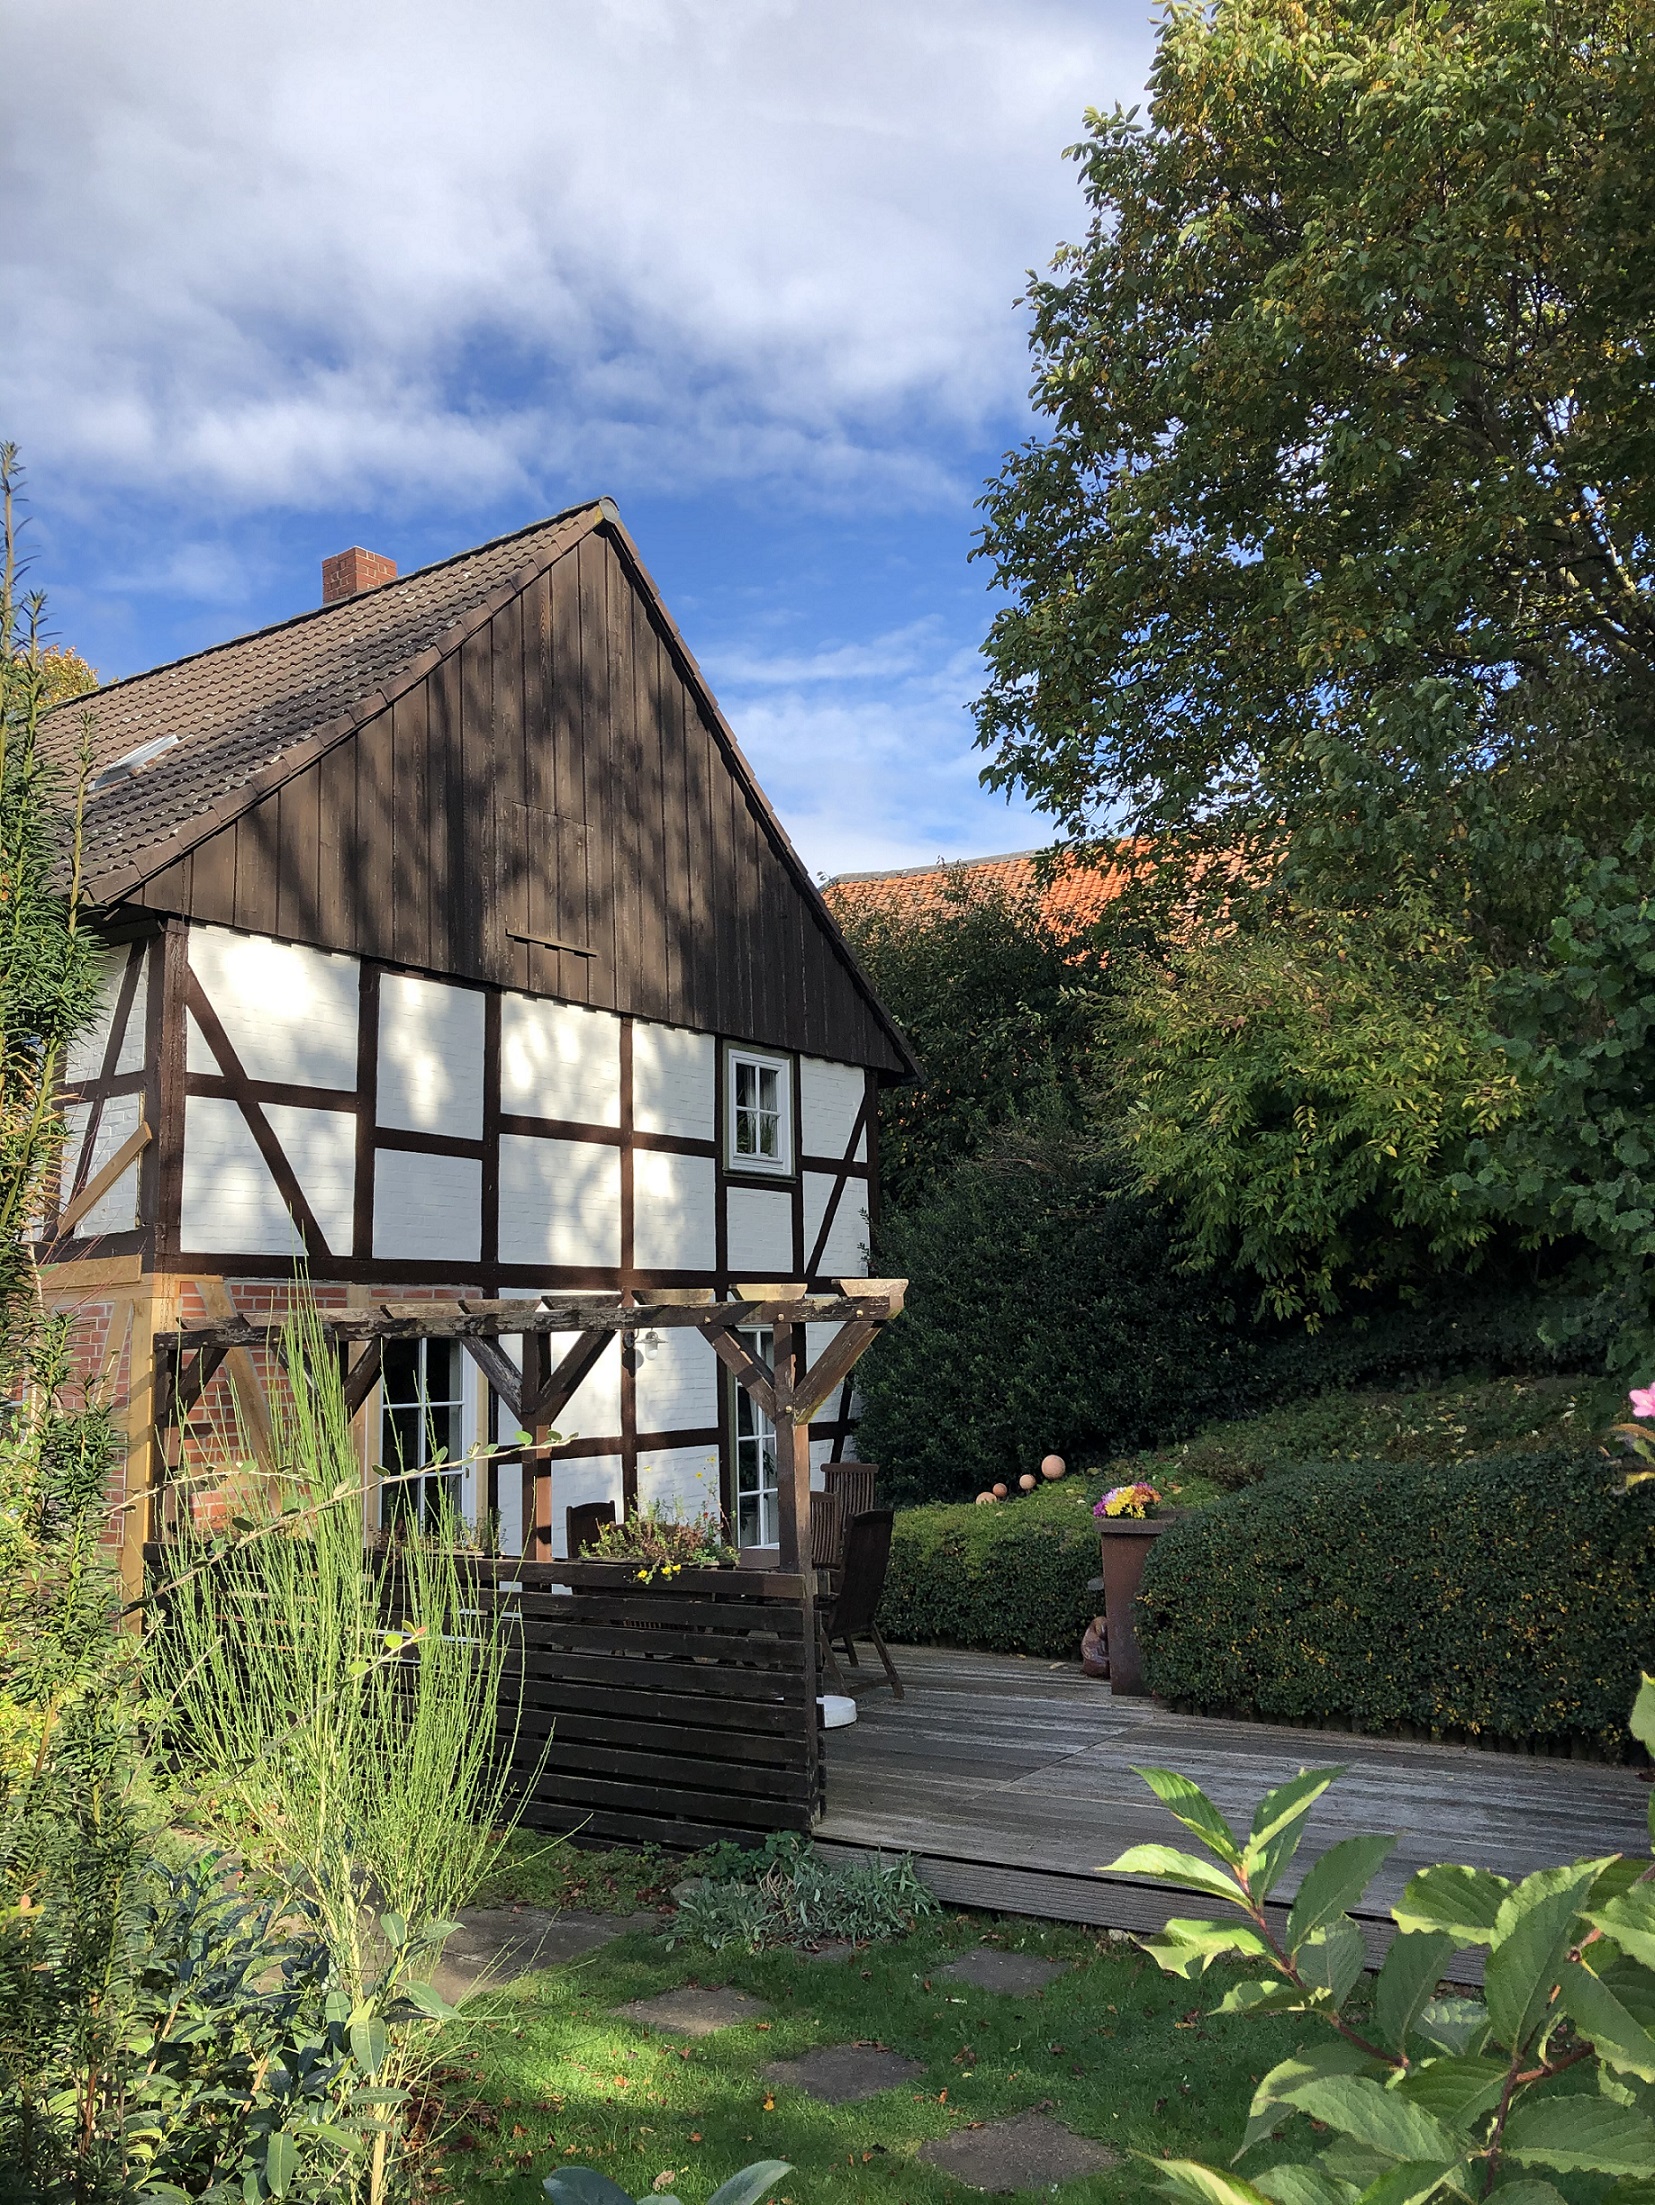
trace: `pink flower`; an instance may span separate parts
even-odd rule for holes
[[[1633,1415],[1639,1418],[1655,1420],[1655,1383],[1641,1389],[1632,1389],[1629,1395]]]

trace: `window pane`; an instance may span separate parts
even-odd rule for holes
[[[385,1339],[382,1344],[382,1375],[385,1401],[395,1403],[411,1403],[419,1399],[420,1342],[412,1340]]]

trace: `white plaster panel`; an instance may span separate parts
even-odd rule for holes
[[[466,1139],[479,1139],[482,1130],[484,994],[408,975],[385,974],[380,983],[377,1117],[381,1125]]]
[[[349,1091],[356,1088],[360,975],[356,959],[219,928],[191,926],[189,937],[190,965],[250,1079]],[[219,1069],[203,1039],[192,1030],[189,1041],[189,1070],[213,1073]]]
[[[659,1514],[690,1522],[703,1515],[721,1515],[718,1457],[716,1448],[692,1447],[640,1452],[638,1460],[638,1494],[640,1506],[653,1504]]]
[[[716,1253],[716,1180],[713,1159],[645,1149],[634,1150],[634,1263],[645,1272],[694,1270],[713,1271]]]
[[[800,1099],[803,1151],[809,1155],[840,1158],[845,1154],[865,1093],[866,1075],[862,1069],[803,1056],[800,1061]],[[864,1135],[858,1139],[857,1159],[863,1154]]]
[[[302,1242],[238,1105],[228,1099],[194,1096],[186,1100],[180,1236],[185,1249],[265,1255],[302,1255]]]
[[[76,1238],[131,1230],[139,1223],[137,1210],[141,1155],[78,1221],[72,1230]],[[103,1168],[137,1129],[144,1108],[141,1096],[110,1097],[104,1102],[85,1178],[89,1180]],[[91,1105],[72,1105],[65,1114],[67,1136],[62,1157],[62,1183],[66,1194],[73,1181],[91,1113]]]
[[[867,1181],[853,1178],[845,1184],[821,1257],[815,1266],[816,1276],[860,1277],[868,1274]],[[804,1201],[806,1261],[814,1247],[835,1181],[828,1174],[809,1172],[804,1173]]]
[[[712,1036],[640,1021],[633,1026],[634,1125],[641,1130],[709,1140],[713,1139],[718,1046]]]
[[[619,1265],[620,1259],[620,1150],[600,1143],[505,1135],[500,1139],[500,1258],[505,1263],[571,1266]]]
[[[126,945],[100,951],[96,959],[99,969],[97,1008],[92,1022],[70,1040],[64,1053],[65,1079],[71,1084],[100,1077],[112,1022],[129,955]],[[118,1074],[142,1069],[145,1059],[148,976],[148,957],[143,961],[114,1070]]]
[[[475,1159],[382,1149],[375,1155],[373,1248],[375,1255],[392,1259],[442,1262],[476,1262],[481,1252],[481,1162]]]
[[[792,1196],[788,1192],[727,1186],[727,1262],[733,1280],[784,1280],[793,1276]]]
[[[350,1254],[353,1239],[356,1117],[351,1112],[265,1104],[264,1112],[332,1254]]]
[[[612,1014],[558,1002],[507,994],[501,1000],[501,1107],[505,1113],[616,1127],[620,1124],[620,1021]]]
[[[640,1350],[636,1375],[636,1405],[639,1430],[660,1433],[711,1428],[718,1422],[718,1374],[722,1368],[706,1341],[690,1327],[657,1330],[658,1347],[653,1354]]]

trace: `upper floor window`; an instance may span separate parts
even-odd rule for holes
[[[791,1068],[790,1060],[732,1048],[727,1053],[726,1135],[727,1169],[787,1174],[793,1170]]]

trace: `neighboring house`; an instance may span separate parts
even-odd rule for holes
[[[87,1313],[89,1353],[129,1405],[129,1494],[151,1474],[150,1341],[183,1321],[282,1308],[301,1260],[322,1303],[809,1280],[866,1273],[878,1082],[911,1076],[913,1065],[766,801],[608,501],[590,504],[406,577],[360,550],[326,562],[323,608],[105,689],[50,716],[47,746],[69,759],[89,705],[98,770],[86,815],[84,871],[107,946],[103,1013],[69,1064],[64,1184],[42,1253],[50,1296]],[[693,1333],[646,1334],[603,1355],[560,1420],[556,1534],[566,1505],[606,1496],[689,1506],[718,1493],[749,1547],[774,1540],[773,1478],[755,1413]],[[363,1411],[365,1459],[416,1468],[499,1431],[498,1411],[475,1366],[450,1344],[404,1342],[388,1351],[383,1386]],[[848,1393],[811,1435],[818,1460],[843,1452],[851,1432]],[[502,1543],[516,1550],[516,1478],[499,1479]],[[462,1499],[474,1513],[486,1496],[468,1473]],[[128,1547],[145,1536],[138,1506],[128,1512]]]
[[[847,920],[879,913],[897,919],[927,920],[989,896],[1002,896],[1019,903],[1037,903],[1046,922],[1059,937],[1084,932],[1123,891],[1128,875],[1117,867],[1092,868],[1072,863],[1059,865],[1043,883],[1038,868],[1043,852],[1028,851],[896,870],[842,874],[825,883],[824,896],[835,915]]]

